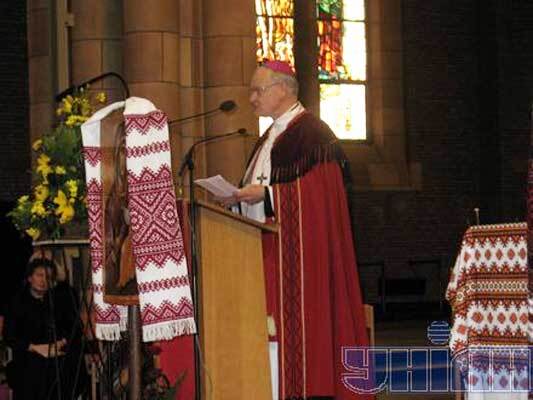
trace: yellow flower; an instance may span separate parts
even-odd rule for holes
[[[45,216],[46,214],[46,210],[44,206],[42,201],[38,200],[36,200],[33,204],[31,209],[31,213],[34,214],[38,216]]]
[[[21,205],[26,203],[29,199],[29,195],[25,195],[21,196],[18,200],[18,204]]]
[[[95,97],[97,101],[101,103],[105,103],[107,99],[106,97],[106,93],[104,92],[99,92]]]
[[[68,200],[64,192],[59,189],[57,196],[53,199],[54,203],[58,205],[58,206],[55,212],[56,215],[60,215],[60,221],[59,219],[60,224],[64,224],[69,221],[73,219],[74,215],[74,209]]]
[[[21,196],[18,200],[18,204],[17,208],[19,211],[23,211],[25,209],[27,202],[28,204],[29,196],[27,195],[23,195],[25,196]]]
[[[48,198],[49,194],[49,190],[48,186],[41,184],[37,186],[36,186],[34,190],[35,198],[39,201],[43,202]]]
[[[69,95],[65,97],[62,102],[62,108],[63,112],[67,113],[71,113],[72,111],[72,104],[74,100],[72,97],[72,96]]]
[[[62,211],[61,207],[65,207],[63,206],[67,205],[67,198],[65,194],[62,190],[58,190],[58,192],[56,196],[53,200],[53,202],[59,206],[55,213],[57,215],[61,213],[62,213]]]
[[[48,165],[51,159],[44,153],[40,155],[37,161],[39,166],[44,165]]]
[[[39,229],[31,227],[25,231],[33,240],[37,240],[41,233]]]
[[[42,145],[43,142],[42,139],[39,139],[35,141],[32,146],[33,150],[35,151],[39,150],[39,149]]]
[[[66,125],[70,127],[74,125],[75,124],[77,119],[75,115],[70,115],[65,122]]]
[[[56,174],[58,175],[62,175],[66,174],[66,169],[62,166],[56,166],[55,171]]]
[[[70,115],[65,122],[66,125],[70,127],[74,126],[75,125],[80,125],[87,120],[88,120],[89,117],[87,116],[75,115]]]
[[[75,212],[73,207],[69,207],[67,211],[63,212],[63,213],[60,218],[59,222],[60,224],[64,224],[72,220],[74,217]]]
[[[42,175],[46,182],[46,179],[47,175],[52,172],[52,168],[49,165],[50,159],[45,153],[41,154],[37,160],[38,165],[36,169],[37,172],[42,174]]]
[[[74,198],[77,197],[78,189],[78,185],[76,180],[71,179],[66,182],[66,185],[70,193],[70,197]]]
[[[84,116],[89,116],[91,113],[91,106],[89,100],[85,98],[84,97],[81,101],[81,114]]]

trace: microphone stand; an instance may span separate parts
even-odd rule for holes
[[[89,85],[95,82],[110,76],[117,78],[121,82],[125,97],[125,99],[129,98],[130,96],[129,88],[125,80],[122,76],[115,72],[106,72],[106,73],[99,75],[88,80],[78,85],[74,85],[69,87],[61,92],[55,96],[55,101],[58,102],[62,100],[66,96],[73,93],[74,91],[87,85]]]
[[[206,138],[194,143],[188,150],[180,167],[179,174],[180,182],[186,167],[188,171],[190,214],[190,220],[189,218],[190,230],[191,264],[192,286],[192,295],[194,307],[194,317],[197,327],[196,337],[200,337],[199,304],[199,298],[198,293],[199,289],[198,280],[198,267],[195,230],[196,220],[196,211],[194,189],[194,171],[195,167],[194,158],[194,150],[198,145],[221,139],[239,135],[247,135],[246,129],[241,128],[239,130],[221,135],[213,136]],[[199,342],[194,345],[195,371],[195,400],[201,400],[201,395],[200,351],[198,350]]]
[[[194,353],[195,377],[195,400],[201,400],[201,372],[200,374],[201,362],[200,351],[199,346],[200,328],[198,296],[199,287],[198,280],[198,272],[197,253],[195,237],[196,211],[194,189],[194,174],[195,164],[193,158],[195,144],[194,143],[186,154],[185,165],[188,170],[190,213],[189,224],[191,260],[192,288],[192,292],[194,315],[197,330],[193,345]]]
[[[223,111],[218,108],[216,109],[210,110],[206,112],[202,113],[200,113],[185,117],[174,120],[169,121],[168,124],[170,126],[174,125],[174,124],[183,122],[200,117],[203,117],[208,116],[217,112],[221,111]]]
[[[185,117],[176,119],[174,120],[168,121],[168,125],[171,126],[177,123],[185,122],[196,118],[209,116],[218,112],[225,112],[227,113],[233,111],[238,105],[232,100],[226,100],[220,104],[217,108]]]

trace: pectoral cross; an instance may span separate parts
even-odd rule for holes
[[[263,184],[263,181],[265,181],[269,178],[265,176],[264,175],[263,171],[260,176],[255,179],[258,179],[261,185]]]

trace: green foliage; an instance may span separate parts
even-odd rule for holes
[[[31,193],[20,197],[14,209],[8,214],[16,227],[21,233],[29,235],[34,241],[45,235],[51,239],[58,239],[64,234],[66,225],[86,221],[87,216],[85,174],[82,152],[81,124],[87,120],[93,111],[88,91],[82,90],[73,96],[67,96],[61,103],[57,111],[59,122],[54,129],[33,143],[32,148],[35,153],[36,166],[32,172],[33,176],[33,183]],[[94,98],[101,103],[105,102],[105,94],[99,93]]]

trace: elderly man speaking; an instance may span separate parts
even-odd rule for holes
[[[280,227],[279,234],[264,234],[263,242],[269,334],[274,397],[281,399],[341,399],[372,398],[373,396],[358,396],[344,387],[341,375],[346,372],[342,363],[342,346],[367,346],[368,343],[343,176],[347,166],[346,158],[333,132],[325,123],[308,112],[297,99],[298,87],[294,72],[289,64],[279,61],[265,61],[253,74],[250,89],[250,101],[256,115],[273,117],[274,122],[258,142],[250,158],[243,180],[243,186],[233,198],[225,199],[226,204],[239,203],[242,214],[262,222],[275,221]]]

